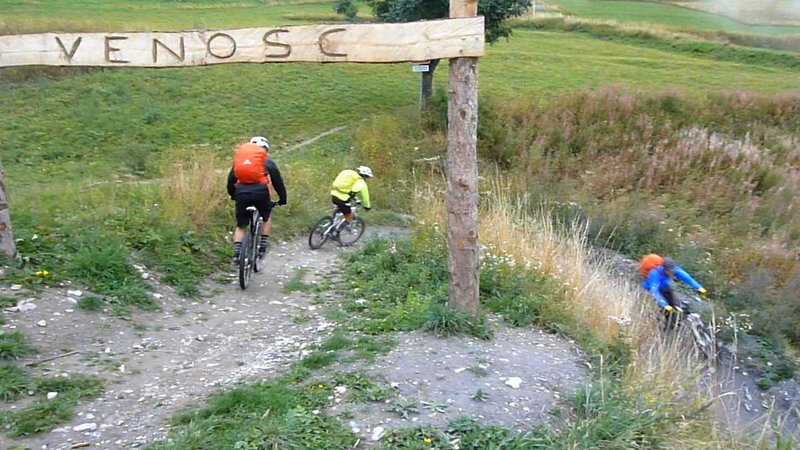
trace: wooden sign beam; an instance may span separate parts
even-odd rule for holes
[[[458,57],[476,57],[484,54],[484,21],[482,17],[390,24],[347,24],[206,31],[169,32],[53,33],[7,36],[0,36],[0,67],[28,65],[132,67],[175,67],[230,63],[299,62],[338,62],[385,63],[427,60]]]

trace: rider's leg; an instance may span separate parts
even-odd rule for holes
[[[674,308],[677,308],[678,305],[673,292],[670,286],[666,285],[661,287],[659,291],[664,298],[668,303],[668,304]],[[677,325],[678,321],[677,313],[673,313],[665,312],[667,321],[666,323],[669,328],[673,328]]]
[[[233,239],[234,255],[233,254],[234,263],[237,262],[241,252],[242,242],[246,232],[246,228],[249,223],[249,219],[250,215],[246,208],[250,205],[248,195],[236,195],[236,226]]]
[[[257,205],[256,205],[262,218],[263,223],[261,229],[261,234],[259,244],[259,257],[263,257],[267,252],[269,248],[269,243],[268,239],[271,231],[272,226],[271,207],[272,203],[268,195],[260,200]]]
[[[262,236],[269,236],[271,231],[272,225],[272,217],[270,216],[263,224],[261,232]]]
[[[345,201],[333,196],[332,199],[333,204],[338,207],[339,211],[342,212],[346,222],[350,223],[353,219],[353,215],[352,210],[349,204]]]

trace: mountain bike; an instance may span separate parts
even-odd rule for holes
[[[357,242],[364,233],[366,225],[362,218],[356,215],[357,206],[362,202],[356,201],[350,206],[354,217],[352,222],[348,223],[345,219],[343,214],[338,207],[334,206],[332,214],[321,218],[312,228],[308,240],[310,248],[315,250],[321,248],[324,243],[330,239],[337,241],[341,246],[349,246]]]
[[[704,301],[695,296],[688,298],[681,298],[680,302],[680,306],[676,308],[680,318],[680,324],[685,325],[691,334],[692,339],[696,348],[701,356],[706,359],[712,359],[715,355],[715,336],[711,326],[705,324],[702,320],[700,315],[697,311]]]
[[[238,263],[239,267],[239,284],[242,290],[247,288],[253,271],[258,272],[262,269],[263,255],[258,257],[260,239],[262,226],[261,216],[256,207],[251,206],[246,209],[251,212],[251,216],[248,231],[245,235],[242,244],[241,251]],[[264,254],[268,253],[269,249],[269,244],[267,243]]]

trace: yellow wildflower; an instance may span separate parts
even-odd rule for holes
[[[35,272],[34,276],[45,277],[50,275],[50,272],[46,270],[42,270]]]

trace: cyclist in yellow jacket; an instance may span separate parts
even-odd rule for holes
[[[372,170],[366,166],[360,166],[354,170],[350,169],[346,169],[340,172],[333,182],[331,191],[332,203],[337,206],[342,213],[348,223],[352,222],[353,216],[349,201],[357,195],[366,211],[371,209],[368,187],[364,178],[371,178],[373,174]]]

